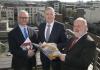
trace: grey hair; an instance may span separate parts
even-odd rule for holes
[[[19,17],[21,13],[24,13],[28,15],[29,16],[28,12],[25,10],[20,10],[18,14]]]
[[[55,11],[53,7],[47,7],[45,10],[45,11],[50,10],[52,10],[54,13],[55,15]]]
[[[86,28],[86,31],[88,31],[88,27],[86,19],[85,19],[81,17],[77,18],[74,22],[78,21],[82,21]]]
[[[87,22],[86,19],[85,19],[81,17],[80,17],[76,19],[75,22],[79,20],[79,21],[83,21],[84,25],[87,26]]]

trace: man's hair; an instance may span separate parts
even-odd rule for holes
[[[21,13],[25,13],[29,16],[28,12],[24,10],[20,10],[18,14],[19,17]]]
[[[81,17],[78,18],[74,21],[79,21],[77,20],[82,21],[83,21],[84,25],[87,26],[87,22],[86,19],[85,19]]]
[[[55,15],[55,11],[53,7],[47,7],[45,10],[45,11],[50,10],[52,10],[54,13]]]
[[[81,17],[77,18],[74,22],[78,21],[82,21],[84,26],[87,28],[85,29],[87,33],[88,30],[88,27],[86,19],[85,19]]]

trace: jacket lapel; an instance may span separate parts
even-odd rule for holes
[[[19,27],[19,25],[16,29],[17,29],[16,33],[17,31],[17,36],[16,36],[20,44],[22,44],[25,40],[25,39]]]
[[[86,38],[87,36],[87,34],[86,34],[80,38],[73,46],[70,50],[71,50],[78,47],[79,45],[80,47]]]
[[[45,32],[46,24],[45,22],[43,26],[42,25],[42,30],[41,30],[42,32],[41,35],[42,33],[41,37],[43,37],[43,41],[46,41],[45,36]]]
[[[55,22],[54,21],[54,25],[53,25],[51,33],[48,41],[51,42],[49,41],[53,41],[53,40],[56,35],[56,31],[57,33],[56,28],[57,30],[56,26],[57,27]]]
[[[31,37],[33,32],[31,31],[30,27],[27,27],[29,38]]]

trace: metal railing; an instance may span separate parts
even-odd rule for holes
[[[96,34],[89,33],[89,35],[91,35],[95,41],[96,45],[96,52],[95,56],[94,61],[92,64],[93,68],[92,70],[100,70],[100,36],[94,35]],[[72,36],[73,36],[73,32],[69,29],[66,29],[68,39],[69,38]]]
[[[93,70],[100,70],[100,49],[98,48],[96,48],[96,56],[94,60],[93,66]]]

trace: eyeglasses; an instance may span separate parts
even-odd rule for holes
[[[18,18],[24,19],[28,19],[30,17],[20,17]]]

